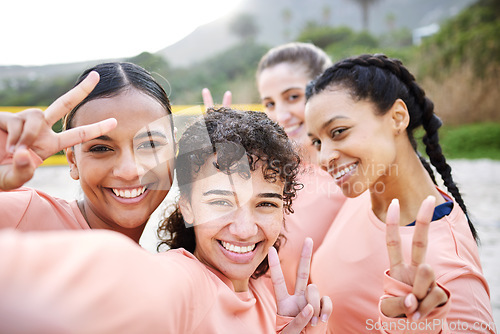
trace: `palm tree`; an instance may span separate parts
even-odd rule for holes
[[[361,6],[362,10],[362,24],[363,30],[368,30],[369,22],[369,7],[373,4],[380,1],[381,0],[352,0],[357,3]]]

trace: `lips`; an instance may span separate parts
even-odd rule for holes
[[[290,125],[286,126],[283,126],[284,130],[287,134],[288,135],[292,137],[298,135],[303,125],[303,123],[299,123],[299,124]]]

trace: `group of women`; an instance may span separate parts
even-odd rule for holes
[[[225,96],[222,109],[210,108],[184,131],[177,144],[168,96],[145,69],[129,63],[100,64],[82,74],[74,88],[53,103],[45,112],[30,109],[17,114],[0,113],[0,202],[2,209],[0,228],[0,332],[13,333],[271,333],[331,332],[335,333],[495,333],[487,283],[483,276],[477,248],[477,235],[439,144],[437,131],[441,123],[425,93],[401,62],[382,55],[360,55],[332,64],[325,53],[311,44],[293,43],[273,48],[262,58],[257,71],[257,85],[266,113],[230,109],[230,93]],[[69,202],[23,186],[43,159],[65,148],[72,178],[80,181],[84,198]],[[159,224],[158,235],[169,250],[152,255],[136,244],[150,216],[166,196],[172,184],[174,168],[180,194],[174,210]],[[430,164],[418,153],[414,130],[422,126],[425,132],[424,141]],[[50,126],[64,116],[65,132],[54,133]],[[438,187],[432,168],[439,173],[448,192]],[[207,89],[203,93],[206,106],[214,103]]]

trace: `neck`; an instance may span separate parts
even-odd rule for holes
[[[400,205],[400,225],[404,226],[409,224],[415,220],[422,201],[430,195],[436,196],[436,206],[445,202],[429,175],[421,163],[415,152],[411,149],[407,154],[401,154],[388,174],[380,177],[384,185],[384,191],[380,192],[380,187],[377,189],[370,189],[372,209],[375,214],[381,221],[385,222],[387,210],[393,198],[398,198]]]
[[[104,229],[113,231],[121,233],[127,236],[137,243],[139,243],[139,240],[143,232],[146,222],[138,227],[132,228],[126,228],[116,224],[108,222],[100,217],[90,208],[85,200],[78,200],[77,203],[80,211],[91,229]]]

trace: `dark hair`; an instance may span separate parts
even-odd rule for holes
[[[258,65],[256,76],[259,77],[263,70],[277,65],[283,63],[287,63],[300,65],[304,70],[305,74],[312,79],[319,75],[328,67],[332,64],[330,59],[324,51],[313,44],[307,43],[294,42],[281,45],[270,49],[261,59]]]
[[[424,91],[416,82],[414,77],[399,59],[391,59],[382,54],[365,54],[355,57],[348,58],[338,62],[329,68],[320,76],[309,83],[306,89],[306,100],[326,89],[335,86],[346,88],[354,99],[372,101],[376,107],[376,112],[381,115],[386,113],[392,106],[397,99],[403,100],[408,109],[410,120],[406,131],[411,144],[435,185],[437,183],[430,165],[423,156],[419,154],[413,132],[416,128],[423,126],[425,133],[423,140],[431,163],[440,174],[447,188],[466,215],[470,229],[474,238],[478,242],[478,235],[468,215],[466,207],[458,188],[454,182],[451,173],[451,168],[447,163],[439,143],[438,130],[442,123],[438,116],[434,112],[434,106],[432,101],[426,96]]]
[[[240,111],[227,108],[214,109],[210,108],[205,115],[199,117],[186,129],[178,143],[179,152],[176,161],[176,173],[181,197],[190,198],[191,192],[191,185],[209,157],[216,155],[217,160],[214,164],[217,169],[227,174],[236,173],[245,178],[250,177],[250,171],[237,163],[246,155],[251,171],[255,171],[261,164],[264,178],[270,182],[282,181],[284,184],[283,197],[285,213],[292,213],[292,202],[301,186],[296,179],[299,169],[300,159],[291,142],[282,128],[267,117],[265,113],[253,111]],[[161,223],[158,229],[158,235],[161,241],[158,247],[165,245],[173,249],[182,247],[193,254],[196,248],[195,233],[192,226],[186,226],[178,204],[173,213]],[[269,267],[266,257],[251,277],[256,278],[266,273]],[[283,237],[281,234],[274,246],[278,249]]]
[[[124,62],[112,62],[108,63],[102,63],[84,71],[77,80],[75,86],[85,79],[91,71],[95,71],[99,73],[100,79],[98,83],[91,93],[87,97],[68,113],[64,119],[64,130],[72,128],[72,122],[77,111],[81,106],[88,102],[96,99],[116,96],[127,89],[134,88],[148,95],[158,101],[164,108],[168,115],[172,114],[170,102],[165,91],[152,76],[149,72],[136,64]],[[172,132],[174,128],[172,119],[170,119]]]

